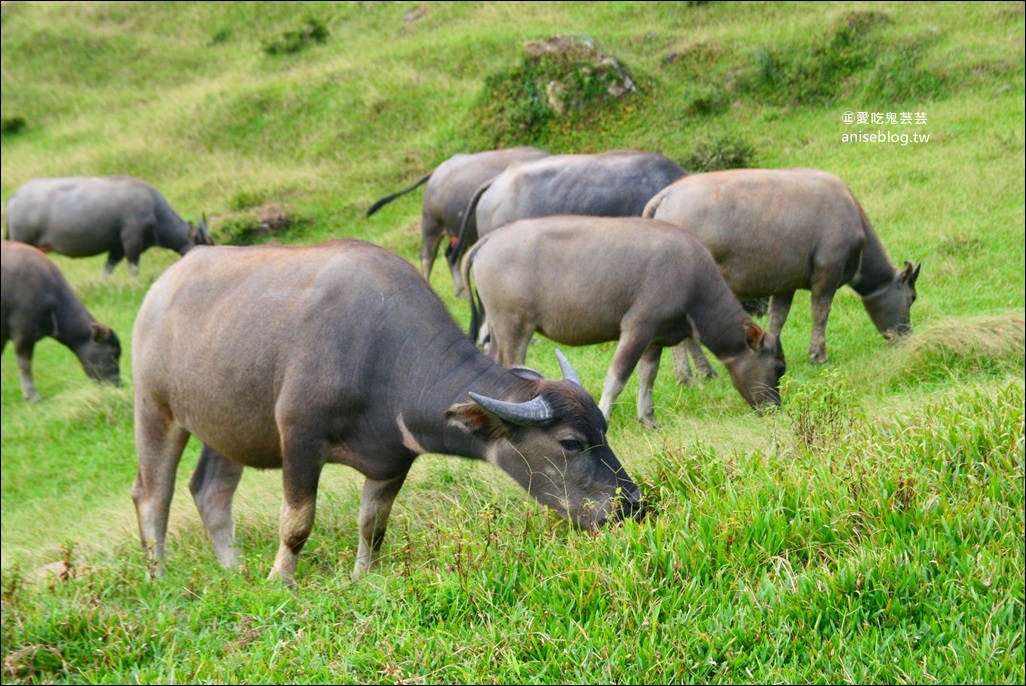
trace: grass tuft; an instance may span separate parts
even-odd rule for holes
[[[949,379],[975,380],[985,376],[1023,375],[1026,352],[1026,329],[1022,313],[1004,315],[945,319],[922,328],[900,344],[899,351],[898,375],[895,381],[900,387]]]

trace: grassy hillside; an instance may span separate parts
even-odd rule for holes
[[[491,467],[434,455],[419,460],[395,505],[381,574],[352,582],[360,478],[345,468],[324,470],[313,537],[300,557],[298,584],[287,590],[263,581],[276,553],[281,473],[247,473],[238,491],[235,520],[247,567],[237,574],[218,570],[186,486],[198,447],[187,449],[172,510],[167,579],[147,583],[130,494],[135,471],[130,340],[136,311],[149,285],[178,255],[158,248],[143,254],[140,277],[100,274],[105,257],[56,260],[96,319],[115,327],[125,347],[122,389],[100,388],[89,382],[71,352],[49,339],[35,349],[35,378],[44,402],[28,406],[21,397],[13,350],[1,359],[3,682],[442,682],[451,683],[884,682],[1021,683],[1024,678],[1024,349],[1026,200],[1024,2],[654,3],[2,2],[0,198],[35,176],[130,174],[151,182],[188,220],[207,213],[218,241],[305,243],[348,235],[376,242],[418,263],[420,190],[364,219],[371,202],[412,182],[454,154],[527,143],[558,153],[637,148],[660,152],[697,171],[731,165],[820,168],[839,175],[859,198],[894,263],[922,263],[910,341],[886,345],[849,288],[835,299],[827,335],[831,364],[820,368],[806,360],[810,323],[807,293],[798,295],[782,336],[788,361],[781,411],[762,418],[751,412],[723,374],[693,389],[675,385],[668,352],[656,388],[657,432],[633,421],[637,382],[632,377],[614,412],[608,441],[651,502],[649,518],[593,534],[574,531]],[[545,112],[524,82],[523,44],[561,34],[588,38],[627,67],[637,91],[560,117]],[[597,398],[614,345],[564,350]],[[462,325],[469,317],[440,261],[430,281]],[[919,124],[847,124],[845,114],[918,114]],[[527,361],[548,376],[559,375],[551,341],[538,340]],[[845,135],[880,133],[929,139],[891,143],[845,141]],[[267,217],[284,218],[282,229],[245,234]]]

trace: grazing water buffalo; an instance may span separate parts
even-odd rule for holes
[[[466,250],[478,239],[498,227],[514,220],[564,214],[616,217],[641,215],[646,203],[655,193],[688,173],[679,165],[661,154],[629,150],[620,150],[594,154],[556,155],[512,166],[478,189],[468,206],[457,242],[446,254],[451,266],[458,264]],[[476,235],[470,233],[467,227],[472,216],[477,221]]]
[[[426,183],[424,193],[421,230],[422,234],[422,244],[420,253],[421,267],[425,279],[429,279],[439,246],[446,233],[454,239],[458,235],[464,214],[471,198],[477,189],[513,163],[545,157],[550,154],[543,150],[527,146],[481,152],[473,154],[456,154],[410,186],[403,190],[385,197],[374,203],[365,215],[369,217],[386,204]],[[453,269],[452,274],[458,293],[463,291],[458,269]],[[467,232],[476,237],[476,222],[472,216],[468,222]]]
[[[480,305],[488,315],[493,338],[490,355],[503,366],[523,363],[528,344],[535,331],[557,342],[569,345],[586,345],[619,339],[604,385],[599,406],[608,420],[613,404],[635,367],[639,365],[638,419],[654,425],[652,390],[663,347],[674,345],[691,336],[696,337],[726,365],[734,385],[750,405],[779,404],[779,380],[786,368],[778,338],[756,326],[723,280],[710,254],[700,243],[670,224],[643,218],[606,218],[563,215],[515,221],[487,234],[469,252],[462,266],[467,284],[475,283],[479,301],[471,300],[473,322]]]
[[[160,571],[176,469],[190,433],[204,444],[189,487],[222,566],[238,565],[231,513],[232,499],[244,466],[283,469],[284,496],[280,522],[280,547],[270,575],[288,580],[295,574],[297,557],[311,533],[318,480],[325,462],[347,464],[365,475],[359,518],[359,544],[354,572],[355,576],[375,566],[393,502],[418,454],[437,453],[485,460],[507,472],[535,498],[583,527],[598,527],[608,519],[641,513],[640,493],[606,442],[604,417],[561,356],[565,380],[547,380],[531,370],[505,370],[477,350],[457,325],[447,308],[410,263],[385,249],[358,240],[343,239],[312,246],[213,247],[195,251],[166,270],[146,295],[134,327],[133,356],[138,472],[133,491],[142,540]]]
[[[42,398],[34,385],[31,368],[35,343],[46,336],[53,337],[74,352],[88,376],[97,381],[120,384],[119,361],[121,350],[118,338],[112,329],[96,321],[80,301],[55,263],[37,248],[22,243],[0,240],[0,262],[2,266],[0,304],[3,351],[10,340],[14,341],[23,395],[26,400],[34,403]]]
[[[185,254],[196,244],[213,244],[204,221],[196,226],[182,219],[154,187],[141,180],[124,176],[97,177],[36,178],[19,187],[8,200],[6,224],[7,237],[70,257],[83,257],[109,253],[103,272],[110,274],[122,258],[126,258],[132,275],[138,274],[140,255],[150,247],[161,246]]]
[[[858,201],[842,181],[830,173],[808,169],[771,170],[739,169],[688,176],[653,196],[643,215],[678,225],[702,242],[711,252],[732,290],[741,298],[769,297],[770,331],[779,335],[787,317],[796,289],[811,290],[813,328],[808,353],[812,363],[827,363],[825,331],[833,297],[841,285],[848,284],[861,296],[864,307],[879,331],[889,340],[910,333],[910,308],[916,297],[915,284],[921,268],[907,261],[903,268],[894,267]]]

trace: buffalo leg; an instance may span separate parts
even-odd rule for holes
[[[476,343],[486,354],[488,354],[494,342],[490,330],[490,320],[484,318],[480,325]]]
[[[651,336],[643,335],[639,332],[630,333],[626,331],[622,333],[604,382],[599,407],[608,422],[610,417],[613,404],[625,386],[627,381],[649,344]]]
[[[359,544],[353,573],[354,577],[358,577],[370,571],[377,565],[380,555],[380,549],[386,530],[387,524],[394,501],[406,477],[406,473],[388,480],[366,479],[362,491],[358,523],[359,527]]]
[[[308,539],[313,527],[318,483],[323,466],[321,445],[297,444],[285,439],[283,454],[283,500],[279,525],[280,545],[269,579],[278,579],[290,584],[296,572],[298,556]]]
[[[775,294],[770,297],[769,310],[769,324],[770,330],[774,335],[779,337],[781,331],[788,317],[794,295],[794,291],[790,292]]]
[[[124,253],[123,248],[119,247],[110,251],[108,258],[104,266],[103,271],[105,275],[110,275],[119,263],[124,257]]]
[[[147,235],[154,236],[156,233],[156,227],[151,225],[134,226],[130,225],[125,227],[121,234],[122,245],[129,272],[134,277],[138,276],[140,259],[147,246],[143,237]]]
[[[698,383],[692,374],[690,361],[694,361],[695,374],[699,377],[706,379],[716,378],[718,375],[709,362],[699,342],[693,338],[688,337],[676,345],[671,347],[675,373],[678,384],[686,386],[694,386]]]
[[[32,360],[35,342],[29,339],[21,339],[15,341],[15,348],[17,364],[19,371],[22,393],[25,400],[32,403],[40,401],[41,397],[34,384],[32,373]]]
[[[499,364],[506,367],[525,364],[527,349],[534,332],[533,328],[520,321],[510,321],[513,317],[508,317],[501,321],[494,317],[487,319],[491,340],[488,350],[488,355]]]
[[[661,357],[662,347],[651,343],[645,350],[641,357],[637,366],[638,371],[639,387],[637,404],[638,420],[650,428],[658,428],[654,418],[653,388]]]
[[[223,567],[234,568],[239,566],[239,552],[234,542],[234,526],[232,518],[232,503],[234,494],[243,473],[243,466],[226,459],[204,444],[196,467],[189,484],[193,498],[212,543],[219,562]]]
[[[718,375],[711,365],[698,339],[690,337],[682,341],[690,355],[694,364],[696,374],[703,379],[712,379],[717,377]]]
[[[833,298],[836,291],[835,287],[814,283],[812,287],[812,331],[808,353],[812,364],[826,364],[828,360],[826,349],[826,329]]]
[[[135,433],[138,458],[138,470],[132,491],[132,495],[136,510],[142,545],[152,566],[151,574],[155,576],[163,574],[164,548],[170,506],[175,486],[177,468],[189,436],[188,432],[179,427],[171,425],[169,421],[156,411],[148,411],[146,400],[137,401],[135,416]]]
[[[692,374],[687,343],[689,339],[685,339],[678,344],[671,347],[671,352],[674,365],[675,376],[679,385],[690,386],[696,386],[698,383]]]

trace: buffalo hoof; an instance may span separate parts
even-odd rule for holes
[[[638,420],[642,425],[645,429],[657,430],[659,427],[658,423],[655,421],[654,416],[646,416],[642,417],[638,417]]]

